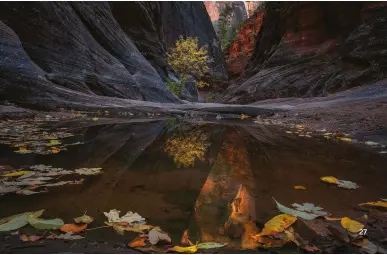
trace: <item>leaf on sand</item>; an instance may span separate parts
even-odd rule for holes
[[[318,215],[311,213],[300,211],[293,209],[287,207],[283,205],[278,202],[273,198],[277,205],[277,209],[278,208],[280,212],[287,214],[288,214],[299,217],[306,220],[312,220],[320,216],[321,215]]]
[[[175,246],[169,249],[168,250],[168,251],[172,251],[180,253],[196,253],[198,249],[198,245],[192,245],[194,246],[185,247]]]
[[[24,242],[33,242],[41,239],[43,237],[35,235],[28,236],[24,234],[23,234],[21,235],[20,236],[20,240],[22,240]]]
[[[59,235],[53,234],[45,238],[50,239],[58,239],[71,240],[75,240],[82,239],[85,237],[78,235],[73,235],[73,233],[71,232],[69,232],[65,234],[61,234]]]
[[[223,244],[224,243],[207,242],[203,243],[199,243],[197,246],[198,249],[210,249],[219,248],[223,247],[227,245],[227,243]]]
[[[39,229],[56,229],[60,228],[64,224],[63,220],[58,218],[54,219],[46,220],[39,218],[32,216],[34,215],[29,215],[31,216],[28,216],[28,223],[33,227]]]
[[[304,190],[307,189],[303,186],[294,186],[294,189],[299,190]]]
[[[75,220],[74,221],[77,223],[82,223],[91,224],[89,223],[93,222],[94,218],[85,214],[81,216],[73,219]]]
[[[1,175],[3,177],[16,177],[24,175],[29,173],[32,171],[16,171],[18,172],[13,172]]]
[[[141,217],[138,213],[134,213],[130,211],[125,214],[124,216],[120,217],[119,218],[120,211],[116,210],[117,209],[113,209],[109,211],[109,213],[104,212],[104,214],[108,219],[109,222],[114,222],[118,223],[123,222],[131,223],[136,222],[144,222],[145,220],[145,218]]]
[[[358,204],[361,205],[365,205],[378,207],[382,207],[387,208],[387,202],[383,201],[378,201],[374,202],[369,202]]]
[[[325,182],[333,184],[337,184],[338,181],[340,181],[336,178],[332,176],[324,176],[326,177],[321,177],[320,179]]]
[[[361,232],[359,231],[364,228],[364,224],[358,222],[347,217],[343,217],[341,220],[341,224],[344,228],[350,232],[355,233]]]
[[[102,168],[80,168],[78,169],[74,169],[75,173],[82,175],[97,175],[102,173]]]
[[[67,232],[65,233],[69,232],[76,233],[83,231],[85,229],[86,229],[88,224],[65,224],[61,226],[60,229],[63,232]]]
[[[294,223],[297,219],[295,216],[287,214],[281,214],[274,217],[266,223],[265,223],[264,227],[262,231],[253,237],[265,236],[269,236],[277,234],[282,232]]]
[[[360,187],[355,183],[350,181],[340,180],[339,180],[337,184],[338,186],[339,187],[349,189],[356,189]]]
[[[136,237],[135,239],[128,243],[128,246],[132,248],[141,247],[142,247],[146,246],[145,239],[145,238]]]
[[[166,243],[171,243],[171,239],[167,233],[163,231],[162,231],[160,227],[155,227],[151,229],[148,234],[148,239],[150,243],[155,245],[161,241],[168,242]]]
[[[10,231],[18,229],[28,224],[28,217],[31,215],[38,217],[42,214],[44,210],[39,210],[41,211],[33,212],[27,212],[11,216],[4,218],[0,220],[0,232],[3,231]]]

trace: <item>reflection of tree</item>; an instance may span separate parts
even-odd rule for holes
[[[255,244],[249,238],[258,231],[255,225],[255,200],[250,196],[254,189],[254,184],[248,154],[244,144],[243,139],[239,134],[232,130],[225,135],[227,137],[196,202],[195,209],[195,217],[193,225],[197,225],[199,229],[190,231],[190,237],[196,237],[198,230],[200,234],[200,241],[205,242],[213,241],[218,242],[228,242],[230,246],[234,246],[240,248],[250,248]]]
[[[194,166],[194,162],[196,158],[204,161],[206,151],[209,146],[208,139],[207,135],[200,130],[195,130],[185,133],[176,133],[167,140],[165,144],[165,150],[169,155],[173,156],[174,160],[178,167],[187,167]]]

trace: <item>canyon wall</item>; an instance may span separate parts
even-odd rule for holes
[[[387,2],[268,2],[265,6],[262,17],[250,21],[250,31],[257,32],[251,57],[249,55],[251,51],[251,43],[245,43],[240,41],[251,42],[249,28],[242,29],[236,40],[227,54],[228,69],[235,75],[243,73],[226,92],[223,98],[223,102],[236,103],[249,103],[264,99],[282,97],[297,97],[325,95],[363,85],[382,78],[386,76],[386,57],[387,53],[384,46],[387,41]],[[234,57],[241,54],[246,54],[247,58],[233,69],[230,66],[230,56]]]

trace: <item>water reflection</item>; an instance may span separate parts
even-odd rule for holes
[[[105,218],[102,212],[112,209],[137,212],[147,219],[148,223],[159,226],[171,235],[173,241],[176,245],[186,233],[192,242],[201,241],[228,242],[228,248],[239,249],[252,249],[258,245],[250,238],[260,230],[266,221],[279,213],[273,201],[272,196],[284,204],[310,202],[320,205],[336,216],[359,217],[362,213],[352,208],[358,203],[377,200],[381,197],[387,197],[387,189],[384,182],[387,174],[385,170],[386,158],[344,143],[338,143],[317,138],[293,138],[279,128],[267,128],[251,125],[228,125],[184,123],[148,120],[142,120],[137,122],[108,124],[70,122],[66,123],[44,123],[53,130],[57,128],[74,135],[63,139],[65,144],[75,144],[58,153],[45,155],[33,154],[18,154],[7,144],[0,145],[0,165],[9,165],[15,169],[41,164],[69,170],[85,167],[90,168],[102,167],[104,174],[86,177],[82,185],[51,187],[48,193],[25,196],[9,193],[1,197],[0,217],[45,208],[48,216],[58,217],[70,222],[73,217],[81,215],[86,211],[96,219],[95,226],[102,225]],[[332,175],[361,184],[361,189],[350,191],[321,183],[319,177]],[[116,240],[120,238],[112,229],[91,232],[87,237],[107,240]],[[304,185],[307,190],[293,190],[294,185]],[[301,231],[302,225],[295,225],[296,231]],[[64,176],[59,180],[69,180]]]

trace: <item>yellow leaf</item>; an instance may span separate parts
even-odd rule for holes
[[[350,232],[356,233],[360,232],[360,230],[364,228],[364,224],[358,222],[350,219],[351,218],[345,217],[344,216],[341,220],[341,224],[344,228]]]
[[[96,117],[93,117],[92,120],[94,121],[96,121],[100,118]]]
[[[297,217],[292,215],[286,214],[281,214],[274,217],[265,224],[263,230],[254,237],[273,235],[277,234],[282,232],[295,222],[297,219]]]
[[[62,150],[59,148],[55,147],[51,147],[51,152],[55,154],[60,152]]]
[[[244,114],[241,114],[241,120],[248,119],[246,118],[250,117]]]
[[[143,238],[138,237],[136,238],[130,242],[128,244],[129,247],[134,248],[138,247],[142,247],[146,246],[145,239]]]
[[[320,179],[325,182],[335,184],[337,184],[339,180],[336,178],[332,176],[324,176],[326,177],[321,177]]]
[[[336,138],[342,141],[348,142],[352,142],[352,139],[351,138],[343,137],[338,137]]]
[[[18,172],[13,172],[6,174],[0,175],[3,177],[12,177],[21,176],[31,172],[32,171],[16,171]]]
[[[387,202],[381,201],[378,201],[374,202],[369,202],[358,204],[361,205],[367,205],[379,207],[383,207],[387,208]]]
[[[307,189],[303,186],[294,186],[294,189],[299,190],[304,190]]]
[[[185,247],[175,246],[172,248],[168,249],[168,251],[174,251],[180,253],[193,253],[197,252],[198,248],[198,245],[192,245],[194,246]]]
[[[286,131],[286,133],[290,134],[294,133],[291,131]]]

